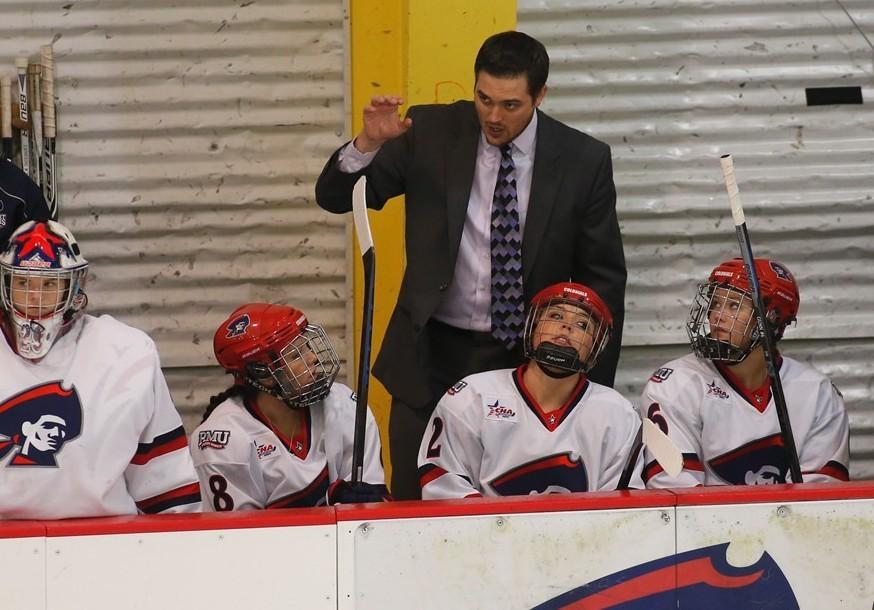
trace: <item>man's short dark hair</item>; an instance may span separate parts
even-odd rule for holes
[[[483,71],[494,77],[503,78],[511,78],[523,75],[527,77],[528,91],[532,98],[536,98],[545,85],[549,70],[549,57],[543,44],[534,38],[524,33],[516,31],[507,31],[490,36],[485,40],[475,59],[475,78]]]

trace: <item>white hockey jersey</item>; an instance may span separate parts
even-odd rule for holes
[[[745,390],[727,368],[690,354],[670,362],[654,372],[644,389],[640,406],[642,416],[647,416],[662,427],[683,453],[683,471],[675,478],[669,477],[647,451],[644,478],[648,487],[684,487],[700,485],[751,484],[774,484],[787,482],[789,466],[784,451],[777,415],[768,380],[754,392]],[[848,419],[841,395],[826,377],[809,366],[783,356],[779,370],[804,482],[848,481]]]
[[[147,335],[108,316],[95,317],[87,315],[80,318],[38,364],[22,358],[11,349],[6,340],[0,337],[0,491],[0,518],[50,519],[167,512],[188,512],[200,510],[199,488],[180,417],[172,402],[161,368],[155,345]]]
[[[631,403],[614,390],[583,378],[565,405],[558,410],[545,414],[524,386],[523,377],[525,365],[519,368],[493,371],[468,376],[447,391],[438,404],[425,431],[418,458],[420,483],[423,499],[456,498],[481,495],[500,496],[614,490],[633,450],[640,420]],[[642,488],[643,453],[636,453],[630,487]]]
[[[220,511],[275,508],[323,506],[329,485],[339,479],[351,480],[355,408],[354,394],[344,384],[334,383],[328,395],[321,403],[305,409],[305,427],[293,438],[288,438],[273,428],[254,402],[237,396],[230,397],[218,406],[190,437],[190,447],[201,484],[205,511]],[[368,408],[365,441],[363,482],[384,485],[384,479],[379,432],[372,414]]]

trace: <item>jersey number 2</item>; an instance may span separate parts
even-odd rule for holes
[[[440,456],[441,446],[437,442],[443,430],[444,425],[441,418],[435,416],[433,423],[434,430],[428,445],[426,456],[427,459],[437,458]]]

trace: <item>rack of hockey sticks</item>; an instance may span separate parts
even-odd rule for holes
[[[13,78],[6,74],[0,74],[0,135],[2,139],[2,153],[4,157],[18,166],[41,188],[53,219],[58,217],[58,191],[56,158],[57,132],[56,98],[54,85],[55,75],[53,49],[51,45],[41,46],[39,60],[32,63],[28,57],[17,57],[15,61],[15,80],[17,97],[13,98]]]

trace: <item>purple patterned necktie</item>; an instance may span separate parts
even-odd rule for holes
[[[516,185],[515,167],[511,153],[511,145],[507,144],[501,147],[501,161],[494,193],[491,216],[491,315],[492,335],[505,344],[508,349],[512,349],[520,337],[524,323],[523,291],[522,284],[522,244]]]

